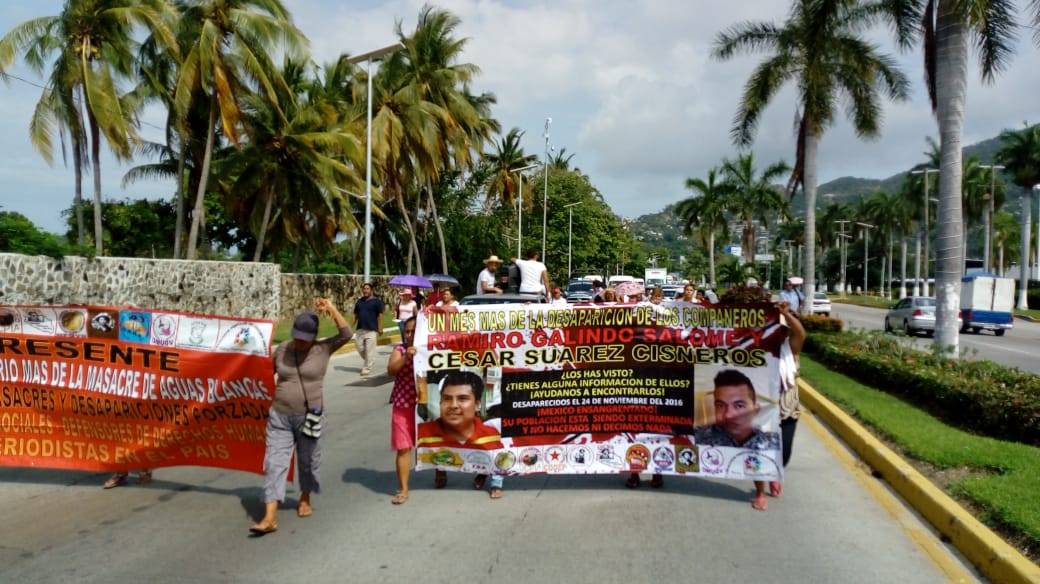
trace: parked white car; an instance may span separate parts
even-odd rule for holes
[[[816,292],[813,294],[812,303],[810,309],[810,314],[821,314],[825,316],[829,316],[832,308],[832,304],[826,293],[820,292]]]

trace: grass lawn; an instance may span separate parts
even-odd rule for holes
[[[1040,448],[971,434],[952,427],[889,394],[879,391],[825,368],[803,353],[800,362],[801,373],[805,380],[828,398],[869,427],[910,461],[916,461],[918,468],[975,514],[977,518],[1034,561],[1040,559],[1040,482]]]

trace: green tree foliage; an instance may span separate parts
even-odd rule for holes
[[[169,201],[132,200],[127,199],[122,201],[104,200],[101,206],[102,222],[104,226],[102,246],[106,255],[117,257],[159,258],[172,258],[175,224],[175,208],[173,203]],[[67,235],[71,238],[78,230],[76,214],[73,207],[65,211],[69,228]]]
[[[7,253],[15,253],[29,255],[45,255],[55,258],[59,258],[70,253],[68,243],[57,236],[40,230],[27,218],[16,212],[0,211],[0,251]]]

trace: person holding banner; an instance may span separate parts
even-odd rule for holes
[[[264,462],[265,477],[263,495],[265,510],[263,518],[249,529],[255,535],[264,535],[278,529],[277,513],[279,503],[284,500],[289,467],[295,450],[299,475],[300,495],[296,513],[300,517],[309,517],[313,512],[310,501],[311,493],[320,493],[320,469],[324,415],[323,406],[323,381],[332,354],[351,339],[354,331],[332,302],[326,298],[317,298],[314,303],[315,311],[332,317],[338,329],[336,336],[317,340],[319,316],[307,310],[296,317],[292,331],[292,340],[280,344],[273,353],[272,359],[276,376],[275,395],[269,411]]]
[[[780,425],[782,449],[782,464],[785,469],[790,459],[796,427],[800,414],[800,402],[798,392],[797,379],[799,367],[798,359],[806,336],[806,331],[792,306],[786,302],[782,301],[776,305],[780,312],[781,325],[785,338],[780,350],[779,372],[780,376],[780,397],[778,403],[780,411]],[[769,494],[777,498],[781,496],[783,491],[783,484],[778,481],[769,481]],[[756,496],[763,510],[766,508],[764,494],[764,482],[756,481]]]
[[[411,464],[411,454],[416,441],[415,418],[418,395],[413,362],[417,349],[413,345],[417,317],[413,316],[403,322],[402,343],[394,347],[388,363],[387,373],[395,378],[390,398],[392,406],[391,435],[391,447],[396,453],[395,463],[399,489],[391,500],[392,504],[397,505],[405,503],[409,497],[408,486]],[[420,404],[420,414],[425,418],[426,403]]]
[[[418,425],[418,446],[426,448],[444,447],[495,450],[503,447],[498,429],[483,422],[477,415],[484,390],[483,380],[474,372],[454,370],[448,373],[444,378],[441,390],[440,405],[441,416],[435,420]],[[501,499],[503,491],[504,477],[500,475],[490,475],[489,495],[493,499]],[[443,488],[446,484],[446,473],[438,469],[435,481],[435,488]],[[483,475],[476,475],[474,482],[474,489],[482,489],[484,484]]]

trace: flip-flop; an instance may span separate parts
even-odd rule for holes
[[[300,503],[297,508],[297,513],[298,517],[305,518],[311,516],[313,513],[313,508],[308,504]]]
[[[143,470],[139,472],[137,480],[138,484],[146,484],[152,481],[153,476],[151,470]]]
[[[473,490],[483,490],[485,486],[488,475],[482,474],[477,474],[473,480]]]
[[[124,474],[116,474],[111,477],[104,483],[103,488],[105,489],[109,489],[125,485],[128,481],[128,475]]]
[[[626,482],[625,485],[627,488],[634,489],[639,487],[640,483],[640,478],[638,474],[632,474]]]
[[[494,487],[489,490],[489,494],[490,498],[494,500],[501,499],[503,495],[503,488]]]
[[[761,495],[753,498],[751,504],[754,510],[764,511],[768,509],[768,502],[765,496]]]
[[[270,524],[266,526],[264,526],[258,523],[250,527],[249,531],[254,535],[258,536],[262,536],[277,531],[278,528],[277,523]]]
[[[391,499],[391,503],[395,505],[400,505],[405,503],[408,499],[408,493],[401,493],[399,492]]]
[[[781,497],[783,492],[783,483],[776,481],[771,481],[769,484],[770,495],[776,498]]]

